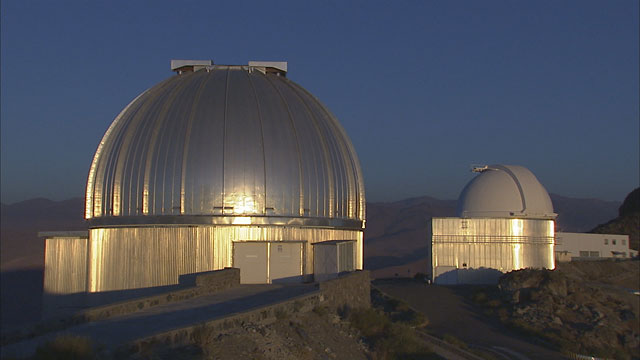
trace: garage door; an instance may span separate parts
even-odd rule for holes
[[[240,282],[243,284],[262,284],[268,282],[267,275],[267,268],[268,264],[267,249],[268,243],[264,242],[235,242],[233,246],[233,266],[240,269]]]

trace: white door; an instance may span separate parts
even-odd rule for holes
[[[240,269],[240,282],[243,284],[263,284],[268,282],[267,273],[268,262],[267,253],[268,242],[233,242],[233,266]]]
[[[294,282],[302,282],[302,243],[296,242],[270,242],[270,257],[269,262],[270,270],[269,272],[271,283]]]

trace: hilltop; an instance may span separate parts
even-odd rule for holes
[[[640,250],[640,188],[637,188],[630,193],[629,193],[620,207],[619,206],[618,217],[606,223],[599,225],[590,231],[593,233],[616,234],[622,234],[629,235],[629,247],[635,250]]]

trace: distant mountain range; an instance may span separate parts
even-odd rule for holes
[[[394,202],[376,203],[367,203],[367,218],[365,234],[365,267],[375,271],[382,269],[424,262],[427,247],[426,232],[427,221],[433,216],[455,216],[456,201],[423,196]],[[43,240],[37,237],[37,233],[43,231],[83,230],[88,227],[83,218],[84,202],[82,198],[76,198],[60,201],[39,198],[6,205],[1,203],[0,250],[1,270],[32,268],[43,268]],[[562,231],[585,232],[618,216],[619,202],[594,199],[577,199],[551,194],[555,210],[559,215],[557,221],[557,228]]]

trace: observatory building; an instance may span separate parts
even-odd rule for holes
[[[554,221],[556,217],[550,198],[546,190],[529,170],[521,166],[507,165],[489,165],[472,169],[479,174],[466,185],[458,199],[457,212],[458,218],[433,218],[428,229],[428,240],[430,244],[431,276],[433,281],[440,284],[487,283],[496,283],[499,276],[509,271],[525,268],[554,268]]]
[[[232,267],[241,268],[241,283],[299,282],[312,279],[314,272],[314,244],[328,242],[341,244],[343,270],[362,269],[365,198],[362,172],[353,146],[339,122],[319,100],[299,85],[287,79],[287,62],[251,62],[247,65],[217,65],[210,61],[173,60],[171,65],[176,74],[140,94],[116,117],[100,142],[90,167],[86,190],[86,218],[89,224],[88,236],[51,236],[46,239],[45,293],[100,292],[177,284],[180,275]]]

